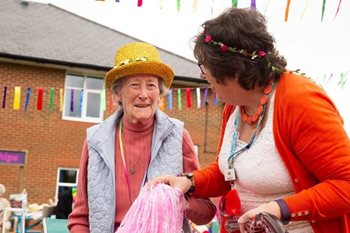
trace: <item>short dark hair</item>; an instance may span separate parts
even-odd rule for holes
[[[209,70],[218,83],[224,84],[226,79],[234,79],[238,78],[238,82],[244,89],[248,90],[253,89],[256,83],[260,86],[266,86],[272,78],[276,82],[285,70],[287,63],[284,57],[279,54],[274,45],[274,38],[267,30],[265,17],[255,9],[245,8],[246,9],[229,8],[215,18],[207,21],[202,24],[203,32],[200,32],[195,38],[194,57]],[[249,53],[261,51],[267,52],[265,56],[261,58],[257,58],[253,59],[240,53],[227,51],[225,52],[221,51],[219,47],[205,42],[206,35],[210,35],[213,40],[223,43],[228,46],[246,50]]]

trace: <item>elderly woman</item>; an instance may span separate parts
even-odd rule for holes
[[[189,134],[180,121],[169,117],[157,108],[161,95],[165,94],[173,80],[174,74],[171,68],[160,60],[158,50],[149,44],[137,42],[124,45],[118,50],[115,60],[115,67],[107,73],[105,79],[106,87],[111,89],[120,108],[102,123],[87,129],[87,138],[82,152],[76,201],[73,211],[69,218],[68,226],[71,232],[80,232],[108,233],[115,232],[140,190],[148,180],[163,174],[171,174],[176,175],[198,169],[193,143]],[[199,199],[189,198],[185,216],[196,224],[206,224],[214,217],[216,210],[215,205],[208,199]],[[184,220],[184,232],[189,232],[189,227]]]
[[[308,78],[286,70],[286,60],[280,55],[275,47],[273,37],[267,30],[265,17],[256,10],[230,8],[217,17],[203,23],[203,32],[199,33],[195,39],[194,54],[201,70],[201,77],[210,83],[212,90],[216,92],[218,98],[226,103],[224,110],[217,159],[207,167],[193,172],[193,182],[184,177],[166,176],[154,179],[154,183],[165,182],[186,192],[194,190],[192,195],[198,197],[209,197],[225,195],[220,204],[223,222],[220,232],[266,232],[264,231],[249,231],[257,221],[250,221],[266,215],[261,213],[268,213],[286,224],[285,228],[291,233],[326,232],[339,233],[350,232],[350,141],[343,127],[343,121],[332,101],[322,89]]]

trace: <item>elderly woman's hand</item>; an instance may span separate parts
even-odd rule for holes
[[[258,213],[266,212],[271,214],[275,216],[279,219],[281,219],[281,211],[279,205],[274,201],[270,201],[272,202],[266,203],[261,205],[256,208],[250,210],[246,212],[238,219],[238,223],[240,224],[240,230],[241,232],[245,232],[244,227],[245,224],[251,219],[255,217],[255,215],[260,214]]]
[[[160,183],[164,183],[170,185],[170,186],[179,190],[185,193],[190,189],[191,185],[192,185],[190,180],[188,178],[181,176],[179,177],[171,175],[163,175],[165,176],[160,176],[155,178],[148,183],[148,187],[152,187],[155,185]]]

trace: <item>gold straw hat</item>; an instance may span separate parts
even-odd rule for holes
[[[174,77],[174,73],[172,69],[166,64],[161,61],[158,50],[153,46],[149,44],[141,42],[132,42],[134,43],[129,43],[119,48],[116,54],[115,59],[115,66],[110,70],[106,74],[105,78],[105,82],[106,88],[111,88],[112,84],[117,80],[123,77],[131,75],[140,74],[148,74],[155,75],[163,79],[167,88],[170,88],[172,82]]]

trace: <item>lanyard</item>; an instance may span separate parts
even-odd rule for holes
[[[122,140],[122,119],[120,120],[119,129],[119,140],[121,156],[123,164],[125,178],[127,183],[128,188],[129,196],[131,203],[133,203],[133,200],[131,192],[130,182],[130,178],[129,173],[127,169],[126,162],[124,154],[124,152]]]
[[[256,136],[259,130],[266,111],[266,105],[263,106],[263,111],[259,118],[258,124],[256,129],[249,142],[246,146],[238,150],[237,151],[238,135],[238,125],[240,117],[240,111],[238,111],[237,116],[235,120],[233,131],[233,140],[231,146],[230,155],[228,159],[229,170],[230,169],[234,168],[233,167],[235,157],[236,157],[243,152],[251,147],[251,146],[254,142],[256,138]]]

